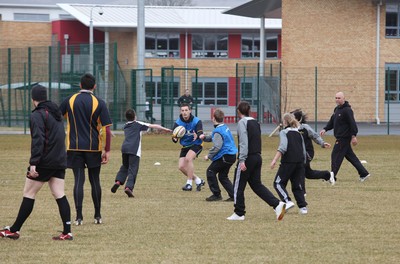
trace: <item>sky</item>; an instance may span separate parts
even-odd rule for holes
[[[37,0],[33,1],[19,0],[0,0],[0,4],[30,4],[45,5],[61,3],[70,3],[93,4],[116,4],[135,5],[137,0]],[[191,0],[195,6],[208,6],[229,7],[235,7],[250,1],[252,0]]]

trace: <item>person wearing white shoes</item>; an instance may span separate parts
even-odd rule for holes
[[[305,178],[310,179],[320,179],[324,180],[328,182],[333,186],[335,184],[335,180],[333,172],[326,170],[322,171],[318,170],[313,170],[310,165],[310,164],[314,157],[314,150],[313,141],[319,145],[323,148],[329,148],[332,146],[323,140],[321,136],[310,127],[307,123],[307,116],[301,109],[297,109],[291,112],[295,117],[297,121],[299,121],[300,125],[298,129],[301,134],[302,134],[304,141],[306,152],[307,157],[305,167]],[[305,183],[304,178],[302,184],[302,185],[306,194]]]
[[[192,114],[192,110],[191,105],[184,103],[180,104],[180,115],[173,125],[173,131],[176,127],[181,126],[185,127],[186,133],[183,137],[179,138],[173,136],[171,140],[175,143],[179,142],[182,148],[181,147],[179,158],[179,162],[178,166],[180,171],[186,176],[186,184],[182,188],[183,191],[192,191],[192,185],[194,179],[196,186],[196,191],[201,191],[201,187],[205,185],[205,181],[196,175],[194,171],[194,161],[199,155],[202,151],[203,147],[203,142],[200,137],[203,133],[203,128],[202,121],[197,117]]]
[[[293,114],[285,113],[283,117],[283,124],[285,128],[279,133],[280,141],[279,146],[270,166],[272,170],[280,158],[280,165],[274,180],[274,187],[278,194],[281,200],[286,202],[286,210],[291,209],[294,205],[286,189],[287,184],[290,179],[291,183],[292,191],[296,200],[297,204],[300,209],[300,214],[303,214],[307,212],[307,203],[305,199],[303,186],[302,185],[305,171],[306,155],[304,140],[298,129],[300,124],[296,119]]]
[[[261,170],[262,164],[261,149],[262,145],[261,138],[261,131],[260,124],[254,118],[250,117],[250,103],[243,101],[238,104],[237,111],[240,120],[237,127],[238,143],[238,161],[235,169],[234,184],[234,213],[226,219],[231,220],[236,220],[241,221],[245,219],[245,202],[244,191],[247,184],[248,183],[253,191],[264,201],[275,210],[277,220],[282,220],[285,213],[286,204],[275,197],[267,187],[262,184],[261,179]]]
[[[332,115],[326,126],[320,131],[320,135],[322,136],[328,131],[332,129],[336,140],[331,155],[331,170],[334,174],[335,180],[342,163],[345,158],[355,167],[359,175],[359,180],[363,182],[370,177],[370,174],[362,164],[354,152],[351,145],[357,146],[358,142],[356,137],[358,132],[358,128],[355,120],[353,111],[348,101],[345,100],[344,92],[338,92],[335,96],[336,106]]]

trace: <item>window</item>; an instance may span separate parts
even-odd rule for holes
[[[150,58],[166,58],[171,57],[178,58],[180,57],[179,50],[179,34],[169,33],[147,33],[145,39],[145,57]]]
[[[257,81],[255,77],[253,81],[252,79],[254,78],[249,78],[241,82],[241,100],[243,100],[247,101],[252,105],[257,105],[258,103],[258,99],[257,101],[258,96],[256,88],[257,86],[256,81]]]
[[[228,34],[192,34],[192,58],[213,58],[217,57],[222,58],[228,58]]]
[[[390,101],[391,102],[400,102],[400,64],[387,64],[386,67],[386,72],[385,76],[386,80],[385,82],[386,86],[385,91],[385,98],[386,102]]]
[[[41,14],[23,13],[14,13],[14,20],[17,21],[37,21],[46,22],[50,21],[50,15],[48,14]]]
[[[260,57],[260,39],[259,34],[242,34],[242,43],[241,41],[242,46],[241,51],[242,49],[242,58],[255,58]],[[278,58],[278,35],[276,34],[267,34],[265,42],[266,48],[265,58]]]
[[[195,100],[197,96],[197,104],[206,105],[228,105],[228,82],[226,78],[206,78],[208,79],[198,78],[197,88],[194,82],[192,83],[193,87],[193,92],[192,96],[193,96]]]
[[[399,21],[399,17],[400,11],[399,13],[400,4],[399,6],[400,1],[398,0],[388,0],[386,3],[386,37],[399,37],[399,27],[400,29]]]
[[[161,81],[161,77],[153,77],[153,82],[150,82],[146,76],[146,99],[150,99],[151,97],[154,101],[154,104],[158,105],[161,104],[162,92],[163,87],[162,86]],[[172,92],[173,101],[175,102],[178,100],[179,96],[179,87],[180,83],[179,78],[175,78],[173,82],[166,82],[165,85],[164,89],[171,88],[173,90],[167,89]],[[167,91],[164,95],[169,96]]]
[[[60,14],[59,16],[60,20],[64,20],[73,19],[75,18],[71,15],[69,14]]]

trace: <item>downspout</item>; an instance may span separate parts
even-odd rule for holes
[[[382,0],[377,3],[377,15],[376,42],[376,97],[375,95],[376,101],[376,106],[375,112],[376,118],[376,122],[379,126],[380,122],[379,115],[379,84],[380,64],[380,16],[381,10]]]
[[[260,19],[260,61],[259,59],[260,65],[260,77],[263,78],[264,76],[265,55],[266,53],[265,28],[265,18],[263,15]]]

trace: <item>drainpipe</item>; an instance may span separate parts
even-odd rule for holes
[[[379,126],[380,123],[379,114],[379,84],[380,64],[380,16],[381,10],[382,0],[380,0],[377,4],[377,14],[376,41],[376,108],[375,110],[376,122]]]

